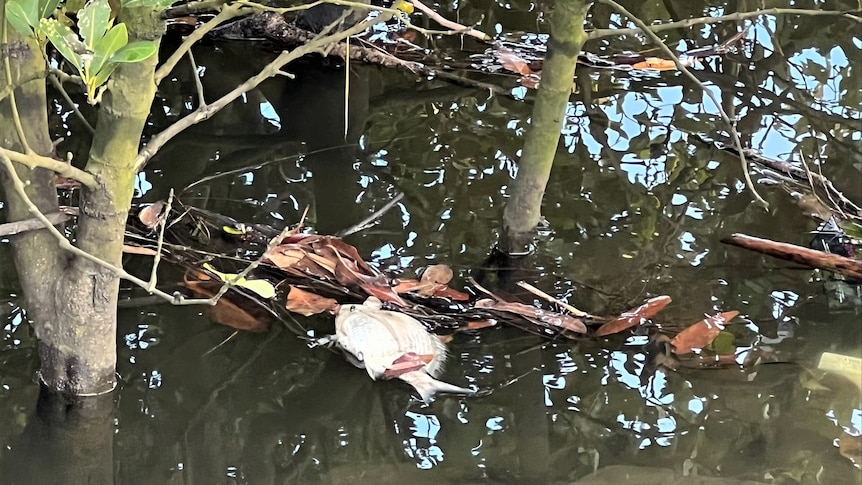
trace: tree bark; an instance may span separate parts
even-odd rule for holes
[[[24,291],[29,319],[33,322],[36,335],[40,341],[40,348],[59,347],[63,338],[59,313],[55,305],[54,292],[58,274],[64,269],[67,260],[54,236],[44,229],[24,233],[11,238],[12,252],[20,284]],[[54,153],[48,130],[45,79],[39,74],[44,72],[45,64],[36,41],[32,39],[21,39],[8,28],[11,33],[9,46],[21,47],[16,49],[17,55],[9,57],[15,99],[23,133],[30,148],[39,155],[50,156]],[[57,211],[58,203],[53,173],[45,169],[30,169],[22,165],[16,165],[16,173],[26,183],[25,193],[43,214]],[[0,102],[0,143],[4,148],[22,151],[24,146],[17,133],[12,114],[12,98],[8,97]],[[0,170],[0,176],[7,205],[9,221],[18,221],[32,217],[27,205],[14,189],[10,175],[4,170]],[[8,85],[6,76],[2,76],[4,86]]]
[[[504,237],[504,250],[510,253],[521,252],[530,245],[534,231],[541,218],[541,203],[550,174],[564,120],[565,111],[573,87],[573,77],[578,55],[586,38],[583,26],[586,14],[592,2],[584,0],[555,2],[551,16],[549,41],[540,84],[517,174],[511,188],[511,196],[506,205],[503,216]]]
[[[39,339],[40,368],[41,378],[48,389],[75,395],[89,395],[107,392],[115,386],[116,348],[116,312],[120,278],[110,270],[61,250],[56,239],[45,230],[27,232],[14,238],[13,249],[17,272],[26,297],[28,311]],[[123,237],[135,179],[134,166],[142,133],[155,93],[154,75],[157,55],[143,61],[120,65],[111,77],[110,86],[99,107],[99,118],[86,167],[101,183],[97,189],[82,188],[76,238],[79,248],[117,266],[121,265]],[[45,64],[35,40],[12,38],[25,48],[23,54],[10,59],[13,70],[13,86],[21,80],[38,79],[20,85],[15,91],[16,102],[28,143],[38,154],[51,155],[53,148],[48,132],[44,71]],[[56,211],[58,205],[53,173],[16,167],[22,179],[29,184],[26,192],[43,213]],[[156,12],[145,8],[124,8],[120,20],[127,24],[130,40],[159,40],[163,32],[163,23]],[[11,103],[8,97],[0,103],[0,144],[21,151],[24,146],[15,134]],[[5,171],[2,180],[9,207],[10,222],[30,217],[27,207],[14,190]]]

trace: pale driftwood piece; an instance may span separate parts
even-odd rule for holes
[[[765,254],[778,258],[812,267],[835,272],[854,279],[862,280],[862,261],[816,250],[788,243],[784,243],[750,236],[742,234],[735,234],[730,237],[721,240],[722,243],[733,245]]]
[[[44,223],[40,220],[35,218],[31,218],[20,221],[0,224],[0,236],[4,237],[13,235],[28,231],[45,228]],[[47,219],[53,226],[64,222],[70,219],[72,217],[67,214],[59,212],[53,212],[45,215]]]

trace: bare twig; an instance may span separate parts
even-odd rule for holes
[[[60,94],[66,102],[72,109],[77,118],[82,122],[86,130],[92,135],[96,132],[94,129],[80,111],[77,104],[74,102],[66,91],[58,77],[53,74],[48,74],[48,80]]]
[[[157,270],[161,257],[164,240],[164,234],[168,216],[171,210],[174,198],[174,190],[171,188],[165,208],[159,218],[159,235],[157,241],[157,246],[155,253],[151,275],[147,289],[147,291],[151,293],[155,288],[157,283]]]
[[[190,51],[192,45],[204,37],[209,32],[221,24],[233,18],[246,14],[249,10],[242,4],[238,3],[223,7],[220,13],[215,17],[200,27],[196,29],[188,36],[171,56],[156,70],[154,79],[157,86],[173,69],[182,58],[186,52]]]
[[[381,216],[403,199],[404,195],[403,193],[399,193],[390,201],[378,210],[363,220],[356,224],[334,234],[338,237],[344,237],[353,234],[373,225]]]
[[[713,92],[708,89],[680,60],[672,50],[640,19],[634,15],[621,5],[613,0],[598,0],[598,2],[609,6],[630,19],[660,48],[665,55],[672,59],[677,69],[700,88],[705,95],[714,103],[719,112],[722,119],[727,125],[734,144],[739,153],[739,158],[742,168],[745,182],[758,204],[767,209],[768,204],[758,193],[751,179],[748,167],[748,162],[744,155],[742,145],[735,127],[735,122],[730,118]]]
[[[32,218],[19,221],[0,224],[0,236],[5,237],[28,231],[40,229],[44,228],[44,223],[40,220],[35,218]],[[49,222],[53,225],[59,224],[71,218],[69,215],[61,212],[52,212],[45,215]]]
[[[373,19],[361,22],[350,28],[330,35],[319,36],[310,42],[289,52],[285,51],[280,54],[257,74],[253,76],[219,99],[203,107],[199,107],[194,111],[151,138],[145,147],[139,152],[135,165],[135,170],[139,171],[161,148],[166,142],[189,127],[208,119],[230,103],[272,76],[277,75],[284,65],[307,54],[324,50],[329,45],[366,30],[369,26],[386,21],[394,15],[388,11]]]
[[[448,33],[469,35],[478,39],[485,41],[490,41],[491,37],[487,34],[471,27],[460,24],[449,20],[443,17],[433,10],[425,5],[419,0],[409,0],[417,9],[423,12],[426,16],[435,21],[442,26],[452,30]]]
[[[553,303],[556,303],[569,312],[574,315],[581,318],[588,318],[598,320],[605,320],[604,318],[587,313],[576,308],[562,301],[523,281],[518,281],[517,285],[534,295]]]
[[[74,179],[91,189],[97,189],[100,184],[94,175],[84,170],[79,169],[69,164],[52,158],[39,155],[33,152],[27,154],[7,149],[0,147],[0,153],[11,161],[25,165],[31,168],[41,167],[55,172],[63,176]]]
[[[192,68],[195,85],[198,96],[199,107],[202,107],[206,106],[206,102],[202,83],[200,79],[200,75],[198,72],[198,68],[191,50],[188,50],[187,54]]]
[[[862,18],[845,11],[831,11],[776,8],[746,12],[739,12],[722,16],[693,18],[679,21],[648,26],[646,30],[654,33],[697,25],[718,23],[739,20],[766,15],[793,15],[816,16],[840,16],[856,22],[862,22]],[[588,39],[591,40],[611,36],[635,35],[645,32],[642,26],[636,28],[616,29],[596,29],[588,32]],[[851,11],[855,13],[860,11]]]
[[[193,299],[187,298],[180,292],[169,294],[156,288],[150,289],[149,283],[129,273],[122,268],[91,254],[75,246],[55,227],[50,219],[39,210],[26,193],[24,183],[18,175],[10,158],[0,151],[0,163],[2,163],[9,175],[17,194],[25,204],[30,212],[57,240],[60,248],[68,251],[95,264],[111,271],[120,278],[125,279],[155,295],[175,305],[185,305],[202,304],[214,306],[225,293],[252,270],[258,266],[262,260],[263,256],[251,264],[241,273],[229,281],[225,281],[218,293],[211,298],[203,299]],[[269,244],[273,246],[281,239],[277,237]],[[290,234],[290,230],[285,229],[281,234]]]

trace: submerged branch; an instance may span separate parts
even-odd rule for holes
[[[773,8],[747,12],[738,12],[721,16],[692,18],[684,20],[645,27],[640,25],[636,28],[614,29],[596,29],[588,32],[588,39],[592,40],[612,36],[634,35],[649,32],[653,33],[704,24],[711,24],[757,17],[763,15],[793,15],[816,16],[838,16],[849,19],[858,23],[862,23],[862,18],[851,13],[862,13],[860,10],[848,11],[830,11],[780,8]]]
[[[257,86],[267,79],[278,74],[283,66],[307,54],[324,51],[329,45],[361,32],[375,24],[387,21],[392,17],[393,13],[387,12],[373,19],[361,22],[346,30],[329,35],[320,35],[310,42],[291,51],[284,51],[258,73],[219,99],[205,106],[199,107],[194,111],[151,138],[145,147],[141,149],[135,162],[135,171],[140,171],[153,156],[172,138],[186,129],[211,117],[233,101]]]
[[[721,240],[722,243],[733,245],[772,256],[777,258],[802,264],[810,267],[822,269],[838,273],[851,278],[862,280],[862,262],[855,259],[791,244],[764,239],[741,234],[735,234],[730,237]]]
[[[748,163],[743,152],[743,148],[737,132],[734,121],[730,118],[713,92],[708,89],[680,60],[678,56],[641,20],[621,5],[613,0],[597,0],[597,2],[607,5],[629,18],[643,30],[646,34],[674,63],[677,69],[700,88],[715,105],[719,112],[722,119],[727,125],[734,145],[739,152],[739,159],[742,167],[744,179],[747,187],[751,192],[758,204],[765,208],[769,205],[758,193],[751,179],[748,167]]]

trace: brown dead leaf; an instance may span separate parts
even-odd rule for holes
[[[729,311],[708,317],[703,320],[692,325],[685,329],[673,338],[671,341],[677,355],[681,355],[690,353],[695,349],[701,349],[707,347],[712,341],[723,329],[725,323],[731,320],[740,313],[737,311]]]
[[[148,256],[154,256],[158,253],[152,249],[139,246],[124,244],[122,249],[123,253],[128,254],[134,254]]]
[[[57,175],[55,177],[55,185],[57,189],[69,190],[73,190],[80,189],[81,183],[77,180]]]
[[[453,271],[448,265],[442,264],[435,265],[432,265],[427,267],[421,276],[421,281],[441,285],[447,285],[452,279],[454,275]]]
[[[839,439],[839,451],[841,455],[851,461],[857,469],[862,467],[862,436],[858,435],[854,436],[844,432]]]
[[[265,260],[282,269],[287,269],[293,267],[293,265],[305,257],[305,252],[295,244],[282,244],[272,248],[272,249],[265,254]]]
[[[382,301],[387,302],[394,303],[400,306],[407,306],[407,303],[394,292],[392,287],[372,280],[361,283],[359,287],[369,295],[377,298]]]
[[[394,281],[395,285],[392,287],[394,292],[401,294],[409,292],[422,285],[421,281],[414,279],[398,279]]]
[[[513,72],[523,75],[528,75],[533,73],[529,66],[529,63],[517,55],[511,50],[501,46],[494,54],[502,67],[507,70]]]
[[[467,322],[466,326],[463,327],[464,330],[477,330],[492,327],[497,325],[497,321],[493,319],[486,319],[484,320],[471,320]]]
[[[635,326],[641,324],[659,312],[672,301],[669,296],[663,295],[651,299],[636,308],[624,312],[618,317],[602,325],[593,335],[597,337],[618,333]]]
[[[542,326],[551,327],[568,330],[578,333],[587,333],[586,327],[582,321],[571,316],[537,308],[532,306],[514,302],[497,301],[490,299],[480,299],[473,305],[477,308],[482,308],[489,309],[516,314]]]
[[[208,314],[209,318],[215,322],[239,330],[254,332],[263,332],[268,330],[274,320],[274,316],[251,299],[233,290],[229,290],[219,300],[216,305],[205,310]],[[198,297],[203,298],[209,298],[216,294],[221,287],[222,283],[212,279],[207,273],[197,270],[188,270],[184,278],[184,285]]]
[[[154,203],[153,203],[146,206],[141,209],[138,214],[138,218],[147,228],[153,229],[158,226],[162,212],[163,212],[167,204],[163,201],[159,201]]]
[[[452,289],[447,286],[443,286],[435,290],[433,294],[434,297],[442,298],[446,298],[450,299],[454,301],[469,301],[470,295],[460,291]]]
[[[309,291],[290,285],[286,303],[287,310],[306,316],[317,314],[328,311],[333,313],[338,304],[336,300],[318,295]]]
[[[523,86],[529,89],[537,89],[541,81],[541,70],[527,75],[523,75],[523,76],[519,78],[519,83]]]

